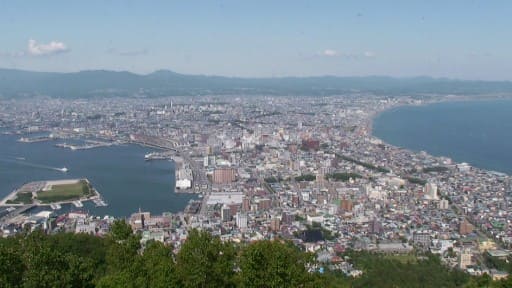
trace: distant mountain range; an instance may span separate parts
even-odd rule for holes
[[[161,70],[145,75],[141,75],[128,72],[120,72],[100,70],[75,72],[71,73],[36,72],[8,69],[0,69],[0,97],[6,98],[21,97],[31,97],[37,95],[68,98],[83,98],[113,96],[136,97],[183,96],[212,94],[223,95],[237,94],[282,95],[333,95],[345,93],[351,91],[358,91],[392,95],[429,93],[456,94],[512,93],[512,82],[504,81],[470,81],[428,77],[398,78],[379,76],[357,77],[338,77],[332,76],[265,78],[239,78],[215,76],[193,75],[185,75],[166,70]]]

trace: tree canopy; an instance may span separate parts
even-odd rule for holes
[[[115,223],[110,236],[102,238],[86,234],[63,233],[52,235],[46,235],[38,231],[13,237],[0,239],[0,287],[141,287],[146,288],[175,287],[511,287],[512,279],[493,281],[488,276],[472,277],[458,270],[452,270],[442,265],[436,256],[428,255],[425,259],[406,263],[391,257],[360,252],[349,252],[339,256],[348,256],[356,267],[364,272],[360,278],[349,278],[325,265],[315,261],[313,254],[304,252],[292,243],[284,240],[264,240],[242,245],[224,241],[206,232],[191,230],[187,239],[176,254],[173,247],[150,240],[141,248],[140,236],[131,232],[131,227],[121,221]]]

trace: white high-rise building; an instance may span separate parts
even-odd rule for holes
[[[238,212],[235,217],[236,219],[236,224],[239,229],[245,229],[247,228],[248,220],[247,215],[244,213],[242,213]]]
[[[439,208],[443,210],[445,210],[449,209],[449,201],[445,199],[442,199],[439,203]]]
[[[424,195],[426,199],[431,200],[437,200],[438,198],[438,189],[436,184],[429,182],[425,184],[424,191]]]

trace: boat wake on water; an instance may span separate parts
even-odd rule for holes
[[[64,167],[60,168],[58,167],[54,167],[46,165],[28,162],[23,160],[26,159],[21,157],[17,157],[13,159],[0,159],[0,161],[5,162],[18,164],[18,165],[31,167],[36,168],[53,170],[65,173],[68,172],[68,168]]]

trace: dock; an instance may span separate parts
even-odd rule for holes
[[[93,201],[96,207],[105,207],[109,205],[104,201],[104,200],[100,198],[95,198],[97,199],[93,199]]]
[[[100,141],[86,140],[86,144],[80,145],[69,144],[65,143],[61,143],[55,144],[56,147],[67,148],[68,148],[74,151],[77,150],[81,150],[97,148],[102,147],[107,147],[118,144],[119,143],[113,142],[104,142]]]
[[[14,209],[16,210],[8,209],[9,213],[0,218],[0,220],[6,219],[13,218],[34,208],[38,206],[37,205],[31,204],[29,205],[19,206]]]
[[[79,208],[83,207],[83,203],[79,200],[75,200],[77,201],[73,201],[72,203],[75,207]]]

